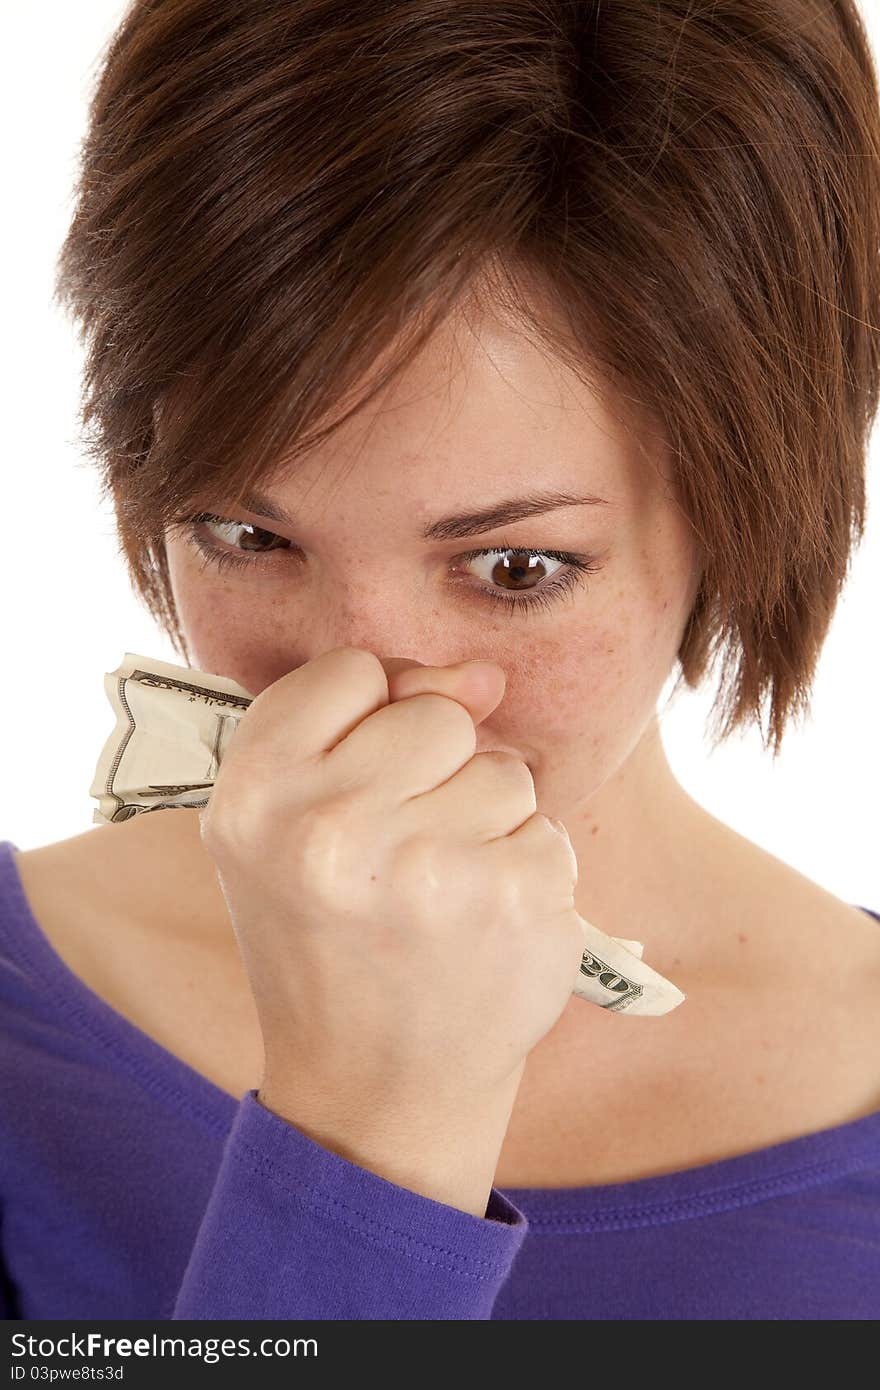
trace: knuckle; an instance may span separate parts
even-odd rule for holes
[[[450,871],[450,848],[435,837],[425,834],[414,834],[399,842],[391,854],[390,875],[396,896],[405,901],[410,912],[414,911],[421,920],[434,919],[439,903],[447,901],[451,882],[456,881]]]
[[[399,842],[395,847],[392,854],[392,865],[395,877],[402,883],[412,879],[418,883],[431,881],[436,872],[438,856],[436,838],[426,834],[413,834]]]
[[[533,813],[537,804],[533,775],[525,762],[511,753],[498,750],[489,750],[476,755],[482,765],[496,780],[504,791],[516,795],[518,803],[522,801],[530,805]]]
[[[250,767],[233,772],[228,763],[223,763],[206,807],[200,814],[200,832],[203,845],[212,853],[221,853],[226,857],[253,857],[257,848],[262,856],[271,851],[282,829],[287,830],[298,813],[296,808],[291,806],[288,787],[277,775],[277,767],[268,772]]]
[[[506,927],[512,927],[521,918],[524,905],[530,904],[533,897],[532,884],[533,878],[522,863],[513,866],[505,865],[503,872],[496,872],[485,886],[485,899],[491,902],[493,916],[504,923]]]
[[[254,838],[255,828],[260,823],[260,798],[253,780],[247,780],[239,786],[229,779],[228,770],[223,768],[228,773],[221,784],[219,776],[211,793],[207,807],[200,813],[200,832],[202,843],[210,853],[230,854],[248,846]]]
[[[563,845],[564,840],[548,816],[540,811],[535,811],[522,828],[526,835],[534,852],[542,856],[554,853]]]
[[[473,720],[467,709],[458,701],[437,692],[425,692],[411,698],[418,704],[420,713],[425,720],[430,723],[432,736],[442,733],[448,740],[461,745],[462,749],[473,748],[475,740],[475,730]]]
[[[327,904],[345,902],[350,905],[361,894],[364,869],[370,858],[357,827],[358,801],[353,793],[342,790],[301,812],[288,829],[288,866],[319,900]]]
[[[331,659],[336,666],[344,666],[354,679],[384,680],[385,675],[383,666],[378,657],[369,649],[352,646],[340,646],[325,654],[325,659]]]
[[[353,837],[354,798],[351,793],[341,790],[306,809],[299,818],[296,826],[295,849],[298,858],[305,864],[323,864],[328,856],[338,858],[343,845],[350,843]]]
[[[528,824],[536,852],[545,864],[569,878],[577,879],[577,862],[568,836],[545,814],[537,812],[530,819]]]

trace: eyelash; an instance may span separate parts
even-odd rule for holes
[[[548,557],[568,566],[567,571],[527,597],[523,594],[506,594],[490,588],[478,591],[490,602],[499,603],[510,611],[549,608],[554,601],[584,582],[586,576],[597,572],[600,567],[592,558],[559,551],[529,549],[501,543],[492,547],[471,550],[458,557],[457,561],[463,563],[483,556],[508,553],[521,557]],[[215,544],[205,540],[198,527],[206,523],[225,525],[250,525],[207,512],[185,519],[184,527],[189,538],[204,558],[206,563],[214,566],[220,571],[225,569],[252,570],[276,551],[269,551],[246,558],[231,551],[225,551]],[[252,528],[264,535],[279,539],[276,534],[257,527]]]

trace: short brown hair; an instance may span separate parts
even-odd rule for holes
[[[231,500],[327,435],[388,382],[481,278],[596,389],[589,362],[665,423],[682,506],[704,551],[703,579],[679,649],[680,680],[694,687],[720,654],[715,741],[760,716],[769,696],[768,738],[776,757],[790,715],[807,709],[815,665],[865,520],[865,457],[878,401],[880,258],[880,109],[870,46],[854,0],[621,0],[604,4],[563,0],[259,0],[133,0],[101,57],[78,174],[74,214],[58,259],[55,300],[75,317],[87,346],[81,416],[84,449],[98,463],[135,590],[189,661],[174,607],[163,537],[206,488]],[[531,314],[517,268],[538,274],[571,326],[565,343]],[[352,394],[376,361],[384,365],[367,393]]]

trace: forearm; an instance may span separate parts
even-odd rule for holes
[[[401,1187],[479,1217],[484,1217],[497,1165],[518,1088],[521,1070],[499,1092],[471,1107],[457,1106],[454,1112],[431,1106],[403,1110],[383,1105],[378,1097],[343,1100],[336,1092],[311,1093],[265,1079],[256,1096],[260,1103],[323,1147]]]

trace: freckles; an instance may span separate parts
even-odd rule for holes
[[[524,738],[539,729],[542,741],[550,742],[571,737],[573,727],[577,729],[582,719],[590,678],[590,669],[580,645],[550,635],[540,638],[524,639],[516,645],[507,637],[507,647],[499,647],[494,657],[506,673],[506,694],[491,721],[500,730],[504,725],[513,735],[518,728]]]
[[[595,699],[607,698],[616,693],[627,679],[631,665],[630,654],[636,645],[632,639],[632,625],[624,618],[612,629],[605,625],[591,634],[589,641],[580,645],[578,660],[581,677],[581,689],[588,681],[590,690]]]
[[[283,630],[277,622],[273,625],[270,613],[257,606],[234,582],[225,583],[221,580],[207,585],[196,582],[182,583],[176,594],[176,603],[193,665],[200,669],[232,677],[254,694],[276,677],[267,671],[267,656],[278,648],[278,632]]]
[[[186,628],[200,644],[235,651],[244,643],[253,642],[256,626],[246,607],[238,603],[225,601],[225,596],[220,593],[213,597],[210,603],[198,602],[186,611],[185,622]]]
[[[508,628],[498,634],[498,642],[493,644],[491,659],[499,661],[506,673],[508,691],[514,685],[524,692],[547,680],[548,674],[558,672],[567,659],[568,644],[554,637],[531,637],[513,632]],[[474,655],[482,654],[475,650]]]

